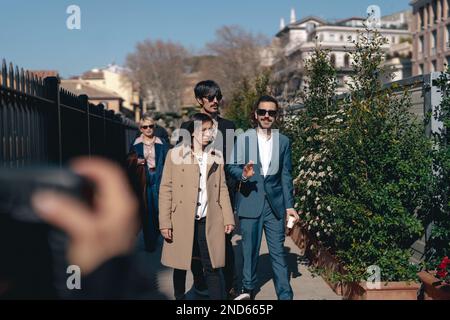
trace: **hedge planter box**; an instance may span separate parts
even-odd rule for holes
[[[367,288],[366,283],[352,284],[343,284],[343,293],[344,299],[353,300],[417,300],[417,296],[420,285],[419,283],[411,282],[388,282],[386,283],[381,283],[379,288],[371,289]]]
[[[424,300],[450,300],[450,284],[443,284],[442,281],[435,277],[435,272],[421,271],[418,275],[424,286]]]
[[[358,300],[417,300],[417,294],[420,287],[420,283],[410,282],[393,282],[381,283],[380,289],[370,289],[363,283],[333,283],[328,275],[337,272],[343,274],[347,273],[341,262],[335,257],[301,224],[297,224],[293,229],[290,236],[295,243],[309,260],[314,267],[322,270],[322,277],[336,294],[343,296],[343,299]]]

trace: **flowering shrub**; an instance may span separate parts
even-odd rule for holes
[[[430,219],[433,222],[431,236],[427,243],[428,249],[428,257],[429,263],[427,267],[432,271],[438,264],[442,264],[441,258],[450,256],[450,154],[450,68],[447,71],[442,73],[437,81],[437,85],[440,89],[442,99],[440,104],[436,109],[434,113],[429,115],[439,121],[444,125],[436,132],[434,132],[433,137],[434,144],[433,167],[435,174],[435,196],[433,200],[433,210]]]
[[[346,275],[333,275],[334,279],[345,281],[361,281],[367,279],[367,268],[372,265],[380,266],[382,281],[402,281],[416,279],[417,267],[409,262],[411,256],[410,245],[424,233],[423,221],[429,214],[432,191],[432,167],[431,146],[424,134],[423,126],[408,111],[411,105],[410,96],[406,91],[398,95],[382,87],[381,81],[383,56],[382,47],[386,40],[376,31],[366,30],[355,44],[355,51],[352,55],[354,74],[349,84],[350,92],[346,99],[336,100],[334,96],[335,84],[335,72],[331,66],[327,51],[317,50],[307,64],[309,83],[303,95],[306,112],[287,120],[285,127],[293,140],[293,155],[297,175],[295,181],[297,207],[307,228],[340,260],[347,271]]]

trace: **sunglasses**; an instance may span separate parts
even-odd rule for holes
[[[151,128],[149,129],[154,129],[155,125],[145,125],[140,127],[145,130]]]
[[[213,102],[215,97],[216,99],[217,97],[217,101],[219,102],[222,100],[222,96],[221,94],[217,94],[219,95],[207,96],[203,97],[206,98],[209,102]]]
[[[264,116],[268,113],[270,117],[274,118],[277,114],[277,111],[275,110],[258,109],[257,109],[256,111],[258,116]]]

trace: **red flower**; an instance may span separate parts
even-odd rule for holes
[[[442,279],[446,277],[448,273],[448,272],[444,270],[441,270],[437,272],[437,276]]]

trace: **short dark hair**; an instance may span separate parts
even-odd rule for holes
[[[250,119],[252,123],[254,126],[255,127],[258,125],[257,120],[254,115],[259,106],[262,102],[270,102],[275,104],[276,106],[277,111],[279,111],[279,104],[277,100],[277,99],[272,96],[268,95],[261,95],[255,103],[253,107],[252,113],[250,115]],[[276,125],[278,125],[278,116],[277,119],[275,122]]]
[[[197,121],[201,121],[202,123],[202,124],[206,122],[213,122],[212,118],[208,115],[204,113],[197,113],[193,115],[187,125],[187,129],[191,136],[193,135],[195,128],[195,122]]]
[[[275,104],[278,111],[279,107],[279,104],[277,100],[273,97],[269,95],[263,95],[257,100],[254,106],[254,112],[258,108],[260,103],[265,102],[271,102]]]
[[[195,97],[199,99],[210,96],[222,97],[222,95],[221,90],[219,86],[215,81],[211,80],[200,81],[194,88]]]

